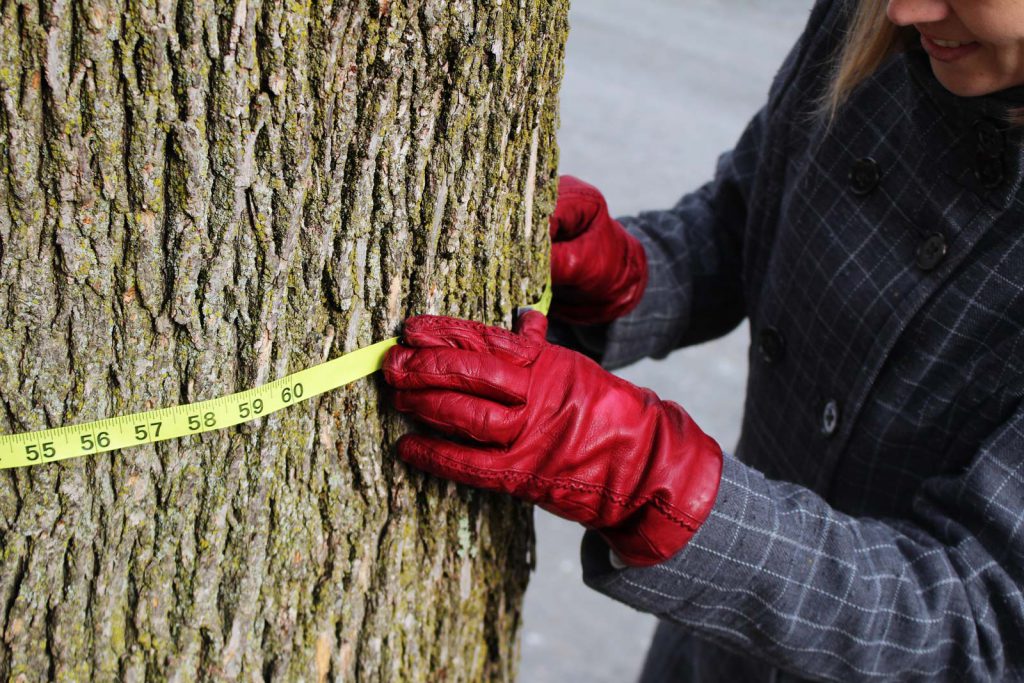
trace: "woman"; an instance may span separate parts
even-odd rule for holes
[[[1018,107],[1024,106],[1024,3],[1008,0],[821,0],[773,85],[767,104],[719,164],[715,180],[668,209],[614,222],[595,188],[564,178],[552,223],[556,318],[567,322],[574,344],[610,368],[722,335],[748,317],[753,337],[743,430],[735,456],[722,453],[680,407],[612,376],[585,356],[545,341],[546,321],[530,312],[513,333],[451,318],[413,317],[385,366],[385,378],[396,388],[395,405],[441,433],[403,437],[398,454],[417,467],[457,481],[517,495],[584,525],[584,580],[592,587],[662,619],[644,674],[645,680],[1011,680],[1024,678],[1024,169]]]

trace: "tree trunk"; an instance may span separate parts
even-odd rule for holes
[[[568,0],[410,0],[217,0],[0,0],[0,315],[0,430],[18,433],[206,399],[252,387],[397,333],[407,314],[434,312],[508,325],[515,306],[538,299],[547,273],[546,219],[554,200],[556,109]],[[530,510],[514,502],[424,478],[394,460],[392,444],[406,426],[388,410],[374,377],[247,425],[134,449],[1,473],[0,499],[0,678],[11,680],[510,680],[514,676],[520,603],[531,562]]]

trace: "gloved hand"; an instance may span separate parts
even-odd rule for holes
[[[610,216],[604,198],[596,188],[572,176],[560,176],[557,205],[548,222],[552,241],[551,274],[554,296],[551,313],[570,323],[591,325],[611,322],[632,310],[640,300],[647,283],[647,263],[643,246]]]
[[[682,548],[709,514],[719,486],[722,463],[721,450],[680,407],[611,374],[583,355],[546,342],[547,319],[533,310],[520,318],[518,333],[448,317],[420,316],[406,320],[402,345],[390,349],[383,366],[385,380],[395,388],[394,405],[453,439],[407,434],[398,443],[400,458],[439,477],[524,498],[558,515],[599,531],[624,562],[637,567],[660,563]]]

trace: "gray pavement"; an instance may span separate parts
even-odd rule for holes
[[[805,23],[812,0],[578,0],[572,5],[565,77],[561,96],[560,171],[581,177],[602,189],[615,216],[667,206],[711,177],[718,154],[731,147],[749,119],[763,103],[773,75]],[[589,590],[581,583],[578,553],[581,528],[537,510],[538,567],[526,595],[519,681],[526,683],[607,683],[636,680],[655,620]],[[642,361],[619,374],[685,406],[703,428],[729,450],[738,437],[746,373],[748,334],[745,324],[722,340],[679,351],[664,361]]]

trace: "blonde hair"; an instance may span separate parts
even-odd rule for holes
[[[859,0],[855,9],[835,65],[832,80],[820,103],[820,109],[829,121],[833,121],[839,109],[857,86],[872,75],[889,56],[906,48],[919,34],[911,27],[899,27],[889,20],[886,12],[887,0]],[[1011,108],[1006,113],[1005,120],[1013,126],[1024,127],[1024,108]]]
[[[829,119],[833,118],[838,110],[857,86],[873,74],[887,57],[903,47],[905,32],[889,20],[886,14],[887,0],[860,0],[855,10],[838,57],[832,81],[823,99],[822,106]]]

